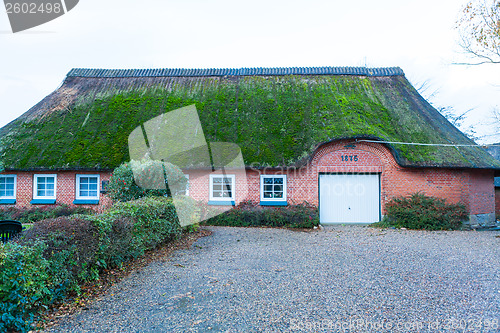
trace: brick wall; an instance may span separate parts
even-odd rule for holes
[[[321,146],[308,164],[300,169],[257,169],[247,168],[246,173],[239,170],[226,170],[226,174],[236,174],[236,203],[246,200],[260,202],[260,174],[287,174],[287,199],[289,204],[296,204],[305,201],[318,206],[318,178],[320,173],[380,173],[381,191],[381,206],[383,215],[385,204],[393,197],[409,195],[418,191],[428,195],[443,198],[452,203],[464,203],[472,215],[485,214],[495,214],[495,194],[493,184],[493,171],[485,170],[467,170],[432,168],[403,168],[398,165],[389,149],[381,144],[343,140]],[[76,174],[96,174],[91,172],[57,172],[57,202],[72,206],[75,198],[75,186]],[[192,171],[185,171],[189,176],[189,195],[198,201],[209,202],[209,180],[211,171]],[[17,176],[17,207],[29,206],[33,196],[33,173],[19,172]],[[101,211],[112,202],[107,197],[101,194],[100,205],[88,207]],[[111,173],[100,173],[101,181],[109,179]],[[500,195],[497,191],[497,213],[500,206]],[[220,170],[214,173],[221,174]]]
[[[74,206],[73,201],[75,200],[76,182],[76,174],[89,174],[94,175],[99,174],[101,183],[104,181],[109,180],[111,174],[104,172],[90,172],[61,171],[57,172],[4,172],[3,174],[17,174],[17,182],[16,205],[6,205],[2,207],[10,207],[14,206],[19,208],[24,207],[30,207],[34,205],[29,204],[33,198],[33,183],[35,174],[57,174],[56,195],[56,203],[65,204],[69,206]],[[104,194],[99,194],[100,198],[98,205],[77,205],[79,206],[93,209],[100,212],[111,204],[111,200]],[[99,185],[99,190],[102,190],[100,183]]]
[[[308,165],[299,169],[247,169],[246,181],[244,175],[237,176],[236,201],[249,200],[260,202],[260,174],[287,174],[287,187],[288,203],[295,204],[305,201],[318,206],[318,173],[379,173],[381,184],[381,205],[383,215],[385,203],[397,196],[406,196],[418,191],[430,196],[440,197],[451,203],[463,203],[470,211],[470,215],[483,214],[493,214],[494,208],[493,171],[432,168],[403,168],[398,165],[389,149],[382,144],[346,141],[340,141],[322,146],[316,153]],[[186,171],[190,176],[190,195],[197,200],[208,201],[209,176],[200,172]],[[346,145],[352,145],[356,148],[346,148]],[[248,189],[243,196],[246,185]],[[232,174],[228,169],[227,173]]]

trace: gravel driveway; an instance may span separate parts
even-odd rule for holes
[[[190,249],[177,251],[165,262],[156,262],[124,279],[102,297],[91,304],[88,309],[63,320],[49,330],[56,332],[344,332],[420,332],[455,331],[496,332],[500,324],[500,240],[498,231],[438,232],[385,230],[354,226],[338,226],[310,232],[273,229],[209,227],[213,234],[198,240]]]

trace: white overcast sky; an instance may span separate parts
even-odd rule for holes
[[[410,81],[417,87],[426,81],[429,87],[423,95],[436,106],[452,106],[458,114],[473,109],[468,115],[468,125],[473,124],[478,134],[485,136],[480,143],[500,142],[500,137],[494,127],[489,126],[491,110],[500,106],[500,65],[466,66],[452,65],[465,59],[457,45],[458,36],[454,27],[464,1],[460,0],[342,0],[276,1],[198,0],[80,0],[79,4],[64,16],[45,24],[13,35],[5,10],[0,10],[0,127],[15,119],[59,86],[71,68],[236,68],[245,67],[336,66],[401,67]]]

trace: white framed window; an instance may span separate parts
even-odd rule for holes
[[[287,182],[286,175],[260,175],[260,199],[262,202],[271,201],[282,201],[286,202],[287,198]]]
[[[34,174],[33,199],[56,199],[57,183],[57,174]]]
[[[99,192],[100,176],[98,175],[76,174],[76,194],[75,196],[77,200],[99,200]]]
[[[0,175],[0,199],[16,199],[17,175]]]
[[[234,201],[235,195],[235,175],[210,175],[210,201]]]
[[[189,196],[189,184],[190,186],[189,179],[189,174],[184,174],[184,175],[187,180],[185,192],[186,197],[187,196]]]

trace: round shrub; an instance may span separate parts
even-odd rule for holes
[[[144,160],[140,161],[132,161],[123,163],[117,168],[113,172],[108,185],[108,194],[110,198],[116,201],[128,201],[151,196],[165,196],[185,191],[187,180],[185,176],[179,168],[173,164],[155,160]]]

